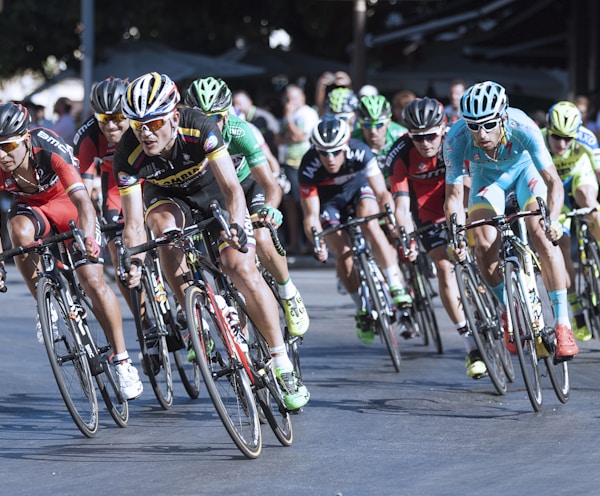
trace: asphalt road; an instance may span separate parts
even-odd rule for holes
[[[597,494],[600,481],[600,345],[596,339],[580,345],[581,355],[571,364],[571,400],[565,405],[559,404],[547,380],[542,413],[534,414],[518,376],[506,396],[498,396],[488,378],[475,381],[465,376],[463,347],[436,298],[437,314],[443,331],[444,355],[438,355],[415,340],[403,341],[401,373],[395,373],[383,344],[362,345],[355,335],[350,297],[337,294],[333,269],[296,262],[292,274],[301,289],[313,322],[302,346],[303,374],[312,396],[309,406],[293,419],[294,446],[282,448],[266,425],[263,430],[263,452],[257,460],[245,460],[229,439],[204,391],[199,400],[191,401],[178,382],[174,406],[168,411],[160,409],[146,380],[144,396],[130,404],[130,426],[119,429],[101,406],[101,426],[95,439],[85,439],[75,427],[58,393],[43,347],[36,343],[34,327],[35,307],[14,267],[9,267],[9,292],[0,296],[0,483],[3,494],[18,495],[144,494],[163,495],[272,495],[276,496],[427,495]],[[137,356],[133,323],[126,312],[127,341],[132,355]]]

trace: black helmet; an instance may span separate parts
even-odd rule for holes
[[[92,88],[90,96],[90,102],[92,110],[96,113],[101,114],[118,114],[122,113],[122,107],[121,100],[127,89],[127,83],[119,78],[113,78],[111,77],[99,82]]]
[[[416,99],[408,103],[403,110],[402,115],[403,124],[410,129],[419,129],[419,130],[432,128],[441,125],[445,120],[444,107],[438,100],[426,97]]]
[[[322,119],[313,130],[311,140],[314,145],[317,149],[331,151],[336,151],[345,147],[350,139],[351,131],[348,123],[344,120],[334,116],[329,116]]]
[[[31,122],[28,110],[25,106],[10,102],[8,103],[0,104],[0,139],[7,138],[24,134],[28,129]]]

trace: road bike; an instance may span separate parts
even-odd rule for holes
[[[584,316],[589,329],[595,337],[600,336],[600,250],[596,240],[589,227],[590,222],[586,217],[598,210],[598,207],[586,207],[572,210],[559,216],[559,220],[572,219],[573,224],[571,230],[576,238],[577,246],[575,281],[576,291],[581,300]]]
[[[495,226],[500,232],[499,265],[503,275],[507,296],[506,312],[509,340],[515,344],[525,386],[532,406],[535,411],[541,411],[543,402],[541,380],[542,374],[539,364],[540,359],[544,361],[551,383],[558,399],[564,403],[568,401],[570,388],[567,362],[559,360],[555,355],[556,347],[555,329],[546,323],[553,321],[548,295],[541,277],[539,259],[528,243],[524,218],[530,216],[541,216],[547,229],[550,225],[547,207],[543,199],[537,197],[539,210],[525,211],[518,211],[514,213],[498,215],[488,219],[482,219],[457,228],[458,232],[486,225]],[[513,221],[516,226],[513,230]]]
[[[189,333],[179,325],[173,311],[175,307],[163,277],[157,249],[148,250],[144,263],[141,267],[142,273],[140,286],[131,290],[133,313],[144,373],[147,375],[157,400],[163,409],[169,409],[173,403],[173,378],[171,354],[185,390],[191,399],[195,399],[199,396],[201,373],[195,361],[187,361]],[[122,238],[115,237],[119,265],[124,258],[124,248]],[[119,267],[119,274],[124,274],[124,267]],[[150,324],[150,328],[144,329],[144,325]]]
[[[219,230],[228,231],[228,225],[217,202],[213,201],[210,205],[214,218],[201,220],[181,230],[175,230],[148,242],[125,250],[124,258],[170,243],[184,251],[189,271],[183,278],[189,285],[185,293],[185,312],[191,345],[189,357],[197,364],[216,410],[228,433],[240,451],[249,458],[258,458],[262,449],[262,438],[257,401],[263,414],[281,444],[287,446],[292,443],[293,437],[290,414],[285,407],[267,344],[248,314],[244,298],[218,266],[218,240],[212,233],[216,222]]]
[[[419,254],[413,262],[401,262],[400,265],[413,300],[412,310],[413,318],[416,323],[414,327],[417,335],[421,336],[425,347],[433,343],[438,354],[443,354],[443,345],[433,304],[433,297],[435,293],[429,281],[426,271],[426,264],[425,253],[420,242],[419,234],[436,227],[429,225],[412,232],[410,238],[416,242],[419,249]],[[404,226],[400,226],[400,242],[404,252],[408,251],[410,241]]]
[[[492,291],[484,281],[473,257],[471,249],[466,248],[466,257],[462,260],[454,260],[454,269],[461,301],[467,323],[468,333],[473,336],[481,357],[486,366],[487,374],[498,393],[502,395],[506,393],[508,388],[508,382],[513,382],[515,375],[514,368],[510,354],[504,343],[503,331],[500,316],[497,311],[499,304]],[[450,220],[450,242],[455,249],[462,245],[463,239],[459,236],[456,221],[456,214],[452,214]]]
[[[401,356],[397,339],[394,332],[393,325],[398,319],[391,297],[388,285],[373,256],[370,245],[364,237],[361,230],[361,224],[377,219],[387,218],[390,223],[394,223],[393,214],[388,206],[385,212],[381,212],[360,218],[349,218],[346,222],[332,226],[318,232],[316,227],[312,226],[313,243],[317,250],[322,250],[321,240],[327,236],[342,230],[348,235],[351,243],[354,266],[359,278],[359,293],[361,300],[361,309],[370,321],[373,331],[385,343],[396,372],[400,371]],[[410,318],[409,313],[403,318]]]
[[[99,426],[99,412],[96,385],[109,412],[118,426],[126,427],[129,416],[128,403],[121,394],[113,362],[114,355],[99,324],[94,316],[92,303],[80,285],[70,252],[64,241],[74,239],[78,247],[84,247],[83,234],[72,220],[70,231],[39,239],[27,245],[11,249],[0,254],[1,260],[28,253],[37,253],[40,258],[39,279],[37,283],[37,309],[46,351],[59,391],[72,418],[79,430],[87,437],[95,437]]]

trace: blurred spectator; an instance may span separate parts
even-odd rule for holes
[[[547,112],[541,109],[538,109],[529,114],[532,119],[537,125],[541,129],[545,128],[547,123],[546,121],[547,119]]]
[[[284,110],[284,115],[281,125],[281,129],[276,138],[276,142],[279,148],[279,160],[291,185],[291,191],[283,197],[282,208],[284,215],[284,225],[289,253],[302,253],[302,245],[301,240],[303,236],[302,219],[300,207],[300,196],[298,178],[298,171],[303,155],[310,147],[310,136],[313,129],[317,124],[319,119],[317,112],[311,107],[307,105],[305,92],[297,85],[291,84],[286,87],[283,100]]]
[[[375,96],[379,95],[379,91],[378,88],[372,85],[368,84],[367,84],[363,86],[359,89],[358,96],[359,99],[364,96]]]
[[[319,116],[324,115],[327,95],[333,88],[341,87],[352,88],[352,81],[350,76],[344,71],[338,71],[336,72],[325,72],[318,78],[315,93],[315,105]]]
[[[409,90],[401,90],[393,94],[391,101],[392,111],[392,117],[393,121],[402,125],[402,112],[404,108],[408,103],[416,98],[416,94]]]
[[[49,120],[45,118],[45,107],[41,105],[35,103],[31,101],[24,101],[23,104],[28,109],[31,120],[30,129],[37,127],[42,127],[52,129],[54,124]]]
[[[77,129],[74,118],[71,114],[71,111],[73,106],[71,100],[65,97],[61,97],[55,102],[54,111],[58,116],[58,118],[55,122],[52,129],[60,136],[64,139],[67,144],[73,147],[73,140]]]
[[[573,102],[577,107],[581,113],[583,125],[590,130],[599,137],[600,129],[598,123],[594,120],[590,103],[590,99],[584,95],[578,95],[574,97]]]
[[[233,105],[238,114],[243,114],[246,121],[251,123],[259,129],[271,151],[277,156],[277,148],[275,142],[275,136],[280,132],[280,123],[272,113],[263,108],[255,106],[253,101],[248,93],[244,90],[238,90],[233,93]]]
[[[448,95],[449,99],[449,103],[443,108],[447,118],[447,127],[451,126],[456,121],[460,118],[459,108],[461,99],[466,89],[464,81],[458,79],[451,81]]]

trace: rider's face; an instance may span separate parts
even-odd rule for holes
[[[468,123],[467,126],[476,144],[482,149],[487,152],[491,152],[496,149],[502,137],[502,119],[496,118],[497,119],[492,119],[479,124],[474,124]]]
[[[149,156],[156,156],[169,151],[172,146],[174,133],[179,121],[179,114],[176,110],[175,112],[150,121],[145,122],[131,121],[131,126],[137,138],[142,146],[144,153]]]

